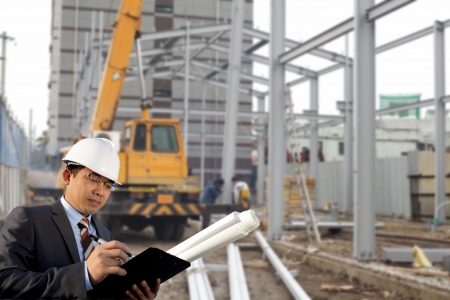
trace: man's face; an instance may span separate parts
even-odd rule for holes
[[[84,173],[89,174],[93,174],[105,182],[111,182],[110,180],[93,172],[93,171],[85,167],[80,167],[78,172],[74,170],[72,174],[67,168],[62,174],[66,187],[65,200],[84,216],[95,214],[98,211],[104,206],[111,192],[102,182],[98,184],[93,183]]]

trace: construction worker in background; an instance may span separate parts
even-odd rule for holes
[[[219,178],[213,181],[209,181],[205,188],[204,189],[200,199],[200,203],[203,204],[215,204],[216,199],[221,195],[223,189],[224,181],[222,178]],[[207,213],[206,213],[202,215],[202,227],[203,229],[209,226],[211,215]]]
[[[232,199],[232,203],[240,203],[243,207],[245,209],[249,209],[251,205],[249,188],[246,182],[242,181],[239,176],[235,175],[232,179],[232,182],[234,186],[233,189]]]

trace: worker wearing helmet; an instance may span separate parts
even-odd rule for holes
[[[88,298],[93,287],[111,274],[122,276],[126,275],[126,271],[120,267],[123,261],[127,261],[130,250],[125,244],[112,240],[112,234],[92,216],[104,206],[112,190],[118,182],[120,160],[112,142],[106,139],[88,138],[80,141],[74,145],[63,159],[66,167],[61,176],[66,186],[65,193],[60,199],[51,205],[27,207],[17,207],[12,210],[0,232],[0,298]],[[120,298],[128,297],[132,299],[154,299],[159,289],[160,279],[151,287],[145,281],[136,283],[123,295],[116,295]],[[88,234],[93,234],[108,242],[99,244],[89,239]]]
[[[249,209],[251,205],[249,188],[246,182],[242,181],[239,176],[236,175],[232,177],[233,189],[232,199],[232,203],[240,203],[243,207],[245,209]]]

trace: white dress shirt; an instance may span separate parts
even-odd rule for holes
[[[78,225],[82,218],[85,218],[65,200],[64,196],[61,197],[61,202],[63,206],[72,228],[75,238],[79,254],[80,260],[82,262],[84,262],[85,277],[86,289],[88,291],[92,290],[93,288],[90,282],[88,274],[87,267],[85,259],[84,252],[81,240],[81,230]],[[89,221],[89,227],[88,229],[90,234],[96,235],[96,231],[95,226],[93,226],[91,221],[93,216],[89,215],[87,218]],[[94,246],[97,247],[98,243],[94,241]]]

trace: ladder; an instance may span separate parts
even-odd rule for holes
[[[297,184],[299,191],[301,208],[305,219],[305,225],[308,237],[310,243],[314,243],[321,244],[321,239],[318,229],[314,213],[312,207],[306,183],[306,179],[302,167],[294,156],[293,161]],[[290,89],[289,85],[286,85],[287,102],[286,107],[286,128],[287,130],[289,150],[291,154],[298,153],[298,148],[300,145],[296,130],[295,119],[293,111],[293,106]],[[310,153],[310,155],[317,155],[317,153]]]

